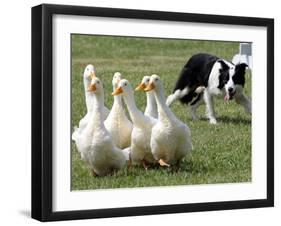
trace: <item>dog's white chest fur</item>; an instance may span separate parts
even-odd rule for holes
[[[207,88],[208,92],[214,95],[218,95],[221,94],[221,90],[218,88],[219,84],[219,71],[221,67],[221,64],[216,62],[213,67],[210,74],[208,83],[208,87]]]

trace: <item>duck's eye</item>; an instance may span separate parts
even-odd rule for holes
[[[97,81],[97,85],[98,84],[101,82]]]
[[[155,81],[158,81],[160,79],[156,78]]]
[[[127,83],[123,84],[126,86],[127,86]]]

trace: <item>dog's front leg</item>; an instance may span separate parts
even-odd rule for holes
[[[236,103],[237,103],[243,106],[246,112],[250,114],[252,113],[251,106],[251,100],[247,97],[246,96],[244,93],[245,92],[240,92],[242,93],[238,93],[234,96]]]
[[[204,100],[206,104],[206,114],[209,119],[209,122],[212,124],[217,124],[217,121],[215,117],[215,114],[213,102],[213,98],[211,94],[206,90],[204,93]]]
[[[196,113],[197,109],[203,102],[203,94],[200,93],[196,100],[192,102],[190,106],[192,119],[195,120],[199,119],[198,118],[197,114]]]

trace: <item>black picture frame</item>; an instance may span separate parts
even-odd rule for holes
[[[42,221],[71,220],[75,219],[98,218],[130,216],[140,215],[161,214],[187,212],[219,210],[265,207],[274,206],[274,84],[274,19],[230,16],[209,15],[169,12],[151,11],[125,9],[56,5],[43,4],[32,8],[32,218]],[[52,113],[53,109],[52,98],[52,19],[54,14],[123,18],[188,22],[233,25],[261,26],[267,28],[267,141],[267,199],[201,203],[189,204],[178,204],[122,208],[79,210],[56,212],[52,210],[52,133]]]

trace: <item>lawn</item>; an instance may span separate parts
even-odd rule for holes
[[[72,171],[71,180],[72,190],[138,187],[173,185],[202,184],[247,182],[251,181],[251,116],[245,113],[242,107],[237,105],[234,101],[225,102],[216,98],[215,105],[218,121],[218,125],[211,125],[205,117],[205,106],[201,105],[198,110],[201,120],[192,121],[189,109],[178,102],[173,104],[172,109],[176,116],[190,127],[192,134],[192,140],[194,148],[192,154],[184,159],[178,168],[164,168],[156,167],[146,170],[141,167],[125,168],[111,176],[103,177],[92,177],[87,167],[81,159],[73,141],[72,144]],[[72,129],[86,113],[82,75],[86,65],[90,63],[94,65],[97,71],[97,76],[102,80],[105,91],[105,104],[110,110],[113,99],[111,95],[112,89],[111,80],[114,72],[119,71],[123,74],[123,77],[129,80],[134,88],[139,83],[144,75],[158,74],[163,81],[166,95],[171,93],[181,68],[192,55],[201,52],[210,53],[229,60],[239,51],[239,43],[231,42],[198,41],[184,40],[154,39],[76,35],[72,35]],[[146,107],[145,92],[135,92],[136,104],[142,111]],[[251,97],[251,75],[247,71],[245,91],[247,95]]]

